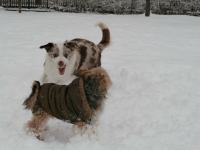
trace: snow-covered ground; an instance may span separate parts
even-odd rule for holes
[[[39,149],[46,150],[61,150],[65,149],[70,150],[85,150],[89,149],[98,150],[182,150],[200,150],[200,30],[200,19],[195,17],[187,16],[172,16],[152,15],[148,18],[143,15],[108,15],[88,14],[24,12],[20,14],[16,12],[9,12],[0,10],[0,86],[0,150],[35,150]],[[22,104],[24,100],[29,94],[31,90],[31,85],[33,80],[39,80],[43,71],[43,65],[45,57],[45,50],[38,48],[42,45],[52,42],[56,42],[73,39],[78,37],[87,39],[97,43],[100,41],[102,34],[100,29],[94,26],[97,21],[102,21],[107,24],[110,29],[113,43],[109,48],[105,49],[102,55],[102,66],[108,71],[113,82],[100,123],[98,140],[91,135],[84,134],[83,136],[73,134],[71,125],[55,119],[48,121],[49,129],[46,133],[44,142],[40,141],[33,137],[26,134],[23,128],[24,124],[31,118],[31,112],[24,110]]]

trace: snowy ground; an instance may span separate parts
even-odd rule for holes
[[[195,17],[187,16],[172,16],[152,15],[148,19],[142,15],[104,15],[90,14],[56,13],[22,12],[22,14],[15,12],[9,12],[1,10],[0,13],[0,79],[0,150],[34,150],[38,149],[47,150],[77,150],[97,149],[115,150],[200,150],[200,144],[200,66],[200,19]],[[38,140],[26,134],[23,128],[24,123],[28,121],[31,116],[31,112],[23,109],[22,104],[25,98],[29,95],[31,86],[33,80],[38,80],[42,74],[45,55],[45,50],[38,49],[40,46],[49,42],[57,42],[71,39],[79,37],[88,39],[96,43],[100,42],[101,36],[101,30],[93,25],[98,21],[102,21],[106,23],[110,29],[113,43],[110,47],[104,50],[102,57],[102,65],[109,73],[113,82],[113,86],[109,92],[105,110],[102,116],[99,131],[100,131],[98,140],[86,134],[82,136],[75,136],[71,130],[72,125],[63,122],[55,119],[50,121],[48,124],[50,128],[46,133],[44,142]]]

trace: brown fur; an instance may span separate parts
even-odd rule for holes
[[[110,43],[110,34],[109,29],[103,29],[102,32],[103,32],[103,36],[101,42],[98,44],[103,44],[108,45],[106,44]]]
[[[32,118],[26,125],[26,126],[30,132],[32,132],[36,137],[37,138],[40,140],[43,140],[42,132],[48,129],[45,127],[46,128],[42,128],[42,125],[45,124],[46,124],[46,123],[51,116],[45,112],[42,108],[38,108],[40,109],[37,109],[37,111],[33,113],[33,117]]]
[[[84,88],[85,94],[91,110],[94,117],[100,112],[101,113],[102,111],[108,90],[112,84],[108,74],[107,73],[103,68],[99,67],[89,70],[85,69],[81,69],[77,71],[75,71],[75,75],[82,78],[84,82]],[[27,123],[27,127],[29,132],[34,133],[34,134],[39,140],[43,140],[42,133],[42,132],[46,130],[46,127],[43,127],[51,116],[45,112],[45,110],[40,105],[37,101],[38,92],[33,92],[39,90],[38,83],[39,82],[34,82],[33,85],[34,88],[32,88],[33,90],[29,97],[25,100],[24,104],[26,109],[31,109],[33,114],[32,120]],[[86,123],[81,120],[74,123],[81,130],[86,130]]]
[[[99,57],[98,53],[101,53],[100,49],[92,42],[84,39],[75,39],[70,42],[76,42],[77,46],[78,44],[78,48],[77,50],[79,55],[77,56],[80,58],[77,58],[77,62],[75,66],[75,70],[86,68],[86,69],[90,69],[98,66]],[[94,61],[92,62],[89,60],[93,59]]]
[[[86,123],[82,121],[78,121],[74,124],[76,125],[81,129],[86,128]]]
[[[108,28],[102,30],[103,34],[102,40],[101,41],[97,46],[101,51],[106,47],[110,45],[111,41],[110,43],[110,32]]]
[[[112,84],[112,83],[106,71],[100,67],[96,67],[98,68],[94,68],[89,71],[86,69],[79,70],[75,72],[75,75],[84,79],[84,83],[85,87],[84,88],[87,99],[89,104],[91,108],[96,110],[100,108],[101,108],[102,102],[102,101],[106,99],[107,91],[110,87]]]
[[[92,49],[93,53],[92,56],[95,56],[96,52],[96,51],[93,46]]]
[[[35,102],[37,98],[36,96],[38,95],[39,87],[40,87],[40,83],[38,81],[34,81],[33,85],[32,86],[32,91],[28,98],[24,101],[23,105],[27,106],[24,108],[27,109],[32,109],[34,106]]]
[[[81,57],[81,61],[80,59],[78,70],[80,68],[85,61],[87,54],[87,47],[86,47],[83,45],[82,45],[78,48],[80,48],[80,51],[79,52]]]
[[[97,66],[101,66],[101,53],[99,53],[98,61],[97,62]]]

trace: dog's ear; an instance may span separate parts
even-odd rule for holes
[[[78,48],[79,48],[76,42],[72,41],[65,41],[64,46],[68,48],[72,51],[73,51]]]
[[[55,45],[52,43],[48,43],[48,44],[40,46],[40,50],[41,49],[45,48],[47,52]]]

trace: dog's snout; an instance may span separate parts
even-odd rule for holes
[[[59,61],[58,64],[60,66],[64,66],[64,62],[63,61]]]

